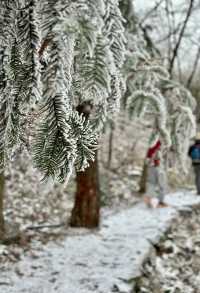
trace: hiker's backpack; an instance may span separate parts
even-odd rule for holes
[[[191,158],[194,163],[200,163],[200,146],[194,146],[191,151]]]

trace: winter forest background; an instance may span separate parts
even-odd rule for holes
[[[1,167],[0,184],[0,293],[92,292],[101,293],[122,292],[200,292],[200,281],[198,276],[199,240],[197,236],[200,228],[197,206],[200,202],[194,194],[194,181],[191,163],[187,155],[189,147],[199,129],[200,110],[200,0],[48,0],[0,0],[0,163]],[[167,179],[167,201],[178,206],[155,211],[148,209],[142,201],[146,190],[146,154],[149,147],[156,138],[162,141],[162,166]],[[190,251],[196,252],[196,258],[187,263]],[[179,208],[185,212],[184,217],[177,212]],[[194,216],[190,214],[195,203]],[[182,274],[181,267],[188,268]],[[148,249],[154,245],[155,251]],[[169,220],[172,224],[169,231]]]

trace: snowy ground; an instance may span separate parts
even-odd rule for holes
[[[145,293],[149,292],[154,293],[162,292],[179,293],[200,293],[200,276],[199,272],[200,262],[200,206],[198,205],[194,208],[188,208],[179,215],[162,238],[159,243],[154,246],[148,258],[144,262],[142,271],[143,271],[142,277],[139,278],[135,287],[135,292]]]
[[[101,293],[122,292],[120,293],[131,292],[133,285],[134,278],[140,277],[142,264],[150,250],[153,242],[157,242],[162,234],[169,226],[177,214],[178,209],[182,209],[186,206],[200,204],[200,198],[191,193],[184,194],[180,192],[167,197],[167,202],[175,207],[154,210],[147,208],[142,202],[121,212],[111,216],[104,220],[99,231],[91,232],[84,230],[66,230],[64,236],[60,238],[43,245],[40,242],[32,241],[31,249],[25,250],[24,254],[18,256],[19,260],[14,262],[10,260],[0,264],[0,293],[88,293],[92,292]],[[0,245],[0,254],[6,253],[6,247]]]

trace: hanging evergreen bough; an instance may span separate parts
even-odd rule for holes
[[[191,138],[194,137],[196,130],[196,123],[194,113],[196,105],[195,99],[189,91],[182,85],[177,82],[170,80],[169,75],[159,59],[155,60],[157,56],[151,56],[145,49],[144,41],[139,37],[134,38],[135,41],[126,61],[125,71],[127,74],[127,79],[126,106],[129,112],[130,116],[148,117],[153,120],[155,131],[160,138],[164,143],[164,149],[171,147],[177,155],[175,165],[180,169],[184,171],[188,170],[186,165],[187,159],[187,153]]]
[[[127,89],[126,106],[129,112],[130,116],[144,117],[144,115],[148,115],[149,119],[152,118],[155,120],[156,130],[159,134],[165,145],[165,147],[169,147],[171,143],[170,135],[169,131],[167,127],[168,111],[167,106],[166,99],[161,90],[160,85],[162,81],[168,80],[169,74],[158,60],[152,58],[150,54],[145,49],[145,43],[137,35],[133,38],[134,42],[130,51],[127,57],[125,67],[125,71],[127,75]]]
[[[149,114],[150,117],[153,116],[155,117],[156,131],[158,132],[165,144],[165,147],[169,147],[171,143],[169,132],[167,128],[167,110],[165,101],[162,95],[160,95],[160,92],[155,90],[153,92],[149,92],[140,90],[135,91],[128,99],[127,102],[127,108],[128,106],[130,116],[135,116],[144,117],[145,114]]]
[[[37,33],[38,30],[36,22],[37,16],[35,15],[36,7],[35,1],[2,1],[0,5],[1,6],[0,19],[0,25],[2,29],[0,32],[0,45],[3,57],[2,65],[4,72],[4,81],[3,86],[1,89],[1,113],[0,128],[1,134],[0,147],[1,167],[4,167],[7,159],[12,156],[20,141],[24,141],[23,128],[29,108],[33,106],[39,99],[39,87],[38,85],[39,75],[37,55],[38,38]]]
[[[164,143],[164,149],[170,147],[175,151],[177,162],[173,162],[175,166],[182,170],[186,170],[187,153],[190,140],[195,135],[196,129],[196,123],[194,113],[196,106],[195,99],[187,89],[182,85],[177,82],[170,80],[169,75],[164,66],[158,51],[145,31],[138,27],[138,21],[134,11],[133,1],[129,0],[122,0],[120,3],[120,8],[126,20],[126,36],[128,47],[124,71],[126,78],[127,89],[123,101],[131,116],[140,116],[146,119],[151,118],[152,124],[154,131],[153,135],[159,136]]]
[[[39,42],[40,37],[38,33],[39,29],[39,25],[37,9],[37,0],[29,0],[23,4],[27,6],[24,8],[17,12],[16,31],[16,37],[18,49],[20,56],[21,61],[24,65],[27,71],[27,76],[24,82],[27,89],[26,94],[23,101],[33,105],[40,100],[40,94],[39,81],[40,75],[38,54]]]
[[[119,8],[118,1],[109,0],[105,2],[106,4],[106,12],[104,18],[104,32],[107,37],[110,50],[111,54],[110,58],[112,59],[110,70],[111,79],[110,84],[111,88],[111,92],[108,99],[108,110],[114,112],[116,108],[119,109],[120,105],[120,98],[125,92],[126,87],[124,77],[122,76],[121,69],[125,61],[125,56],[124,52],[126,52],[126,47],[125,30],[123,25],[125,21],[121,16],[121,12]]]
[[[176,162],[174,162],[177,167],[178,171],[181,170],[187,173],[188,169],[187,161],[188,157],[187,155],[190,143],[190,139],[194,137],[196,133],[196,122],[195,118],[194,113],[196,107],[196,103],[195,99],[192,95],[191,92],[178,83],[170,80],[169,80],[162,83],[162,88],[168,104],[168,110],[169,114],[168,121],[168,126],[170,133],[172,143],[172,147],[173,151],[177,154],[176,159],[175,157]]]
[[[2,168],[6,163],[6,161],[20,143],[30,142],[33,155],[33,161],[45,178],[52,176],[62,180],[70,175],[74,164],[78,170],[84,170],[93,158],[97,143],[98,134],[111,110],[115,109],[123,92],[123,81],[121,70],[124,62],[125,42],[124,38],[123,19],[119,9],[117,0],[111,0],[107,1],[101,0],[96,1],[82,0],[77,1],[51,0],[40,1],[36,0],[28,0],[6,1],[2,0],[0,4],[0,31],[1,75],[3,79],[1,83],[1,90],[0,129],[1,137],[0,144],[1,162]],[[92,105],[92,113],[89,120],[84,117],[77,111],[77,107],[86,101]],[[33,136],[29,139],[24,130],[31,114],[35,125]]]
[[[97,144],[98,136],[106,120],[120,105],[120,99],[126,89],[126,95],[127,104],[131,114],[143,115],[153,113],[156,120],[156,124],[162,138],[168,146],[170,142],[169,136],[174,137],[173,141],[182,139],[182,130],[187,129],[188,136],[194,126],[194,121],[192,113],[194,105],[192,98],[184,88],[172,84],[166,71],[161,62],[152,57],[145,48],[145,43],[134,33],[135,19],[132,26],[127,25],[126,35],[124,29],[124,20],[120,12],[118,0],[43,0],[20,0],[12,1],[2,0],[0,4],[0,110],[0,151],[1,167],[3,168],[9,158],[13,155],[20,144],[30,145],[33,156],[33,161],[45,178],[52,176],[62,180],[70,174],[74,165],[79,170],[84,170],[93,158]],[[90,114],[86,117],[78,108],[87,103],[90,107]],[[30,116],[33,130],[30,137],[25,130],[30,123]],[[174,101],[168,92],[177,97],[177,105]],[[188,124],[184,127],[184,119]],[[127,53],[124,68],[125,53]],[[130,18],[134,17],[131,11]],[[125,34],[128,41],[126,45]],[[126,87],[124,81],[126,75]]]

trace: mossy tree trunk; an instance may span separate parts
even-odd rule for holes
[[[0,174],[0,238],[1,240],[4,236],[5,229],[4,224],[3,208],[4,194],[4,184],[5,180],[4,179],[4,175],[2,174]]]
[[[100,191],[99,187],[98,168],[98,164],[97,153],[96,151],[95,161],[91,162],[89,167],[83,172],[77,172],[76,180],[77,184],[77,188],[75,196],[75,203],[72,212],[70,223],[71,227],[76,227],[95,228],[99,226],[100,216]]]

